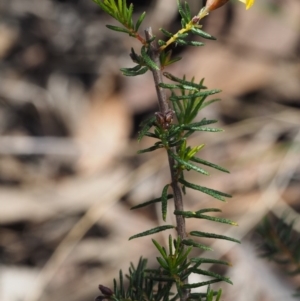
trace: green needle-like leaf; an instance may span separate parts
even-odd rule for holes
[[[153,125],[156,119],[155,116],[152,116],[149,118],[141,124],[142,129],[141,130],[139,133],[138,138],[139,143],[141,140],[148,131]]]
[[[188,248],[187,249],[187,250],[178,257],[176,263],[177,261],[178,266],[179,265],[183,264],[184,261],[188,259],[187,258],[189,254],[192,250],[193,249],[192,246]],[[188,264],[189,266],[189,263]]]
[[[162,206],[162,215],[163,221],[166,221],[167,209],[168,193],[168,189],[170,185],[171,184],[167,184],[163,189],[161,198]]]
[[[187,2],[185,2],[184,5],[185,13],[187,17],[188,21],[189,20],[192,18],[191,15],[191,11],[189,6]]]
[[[223,197],[231,197],[231,195],[225,193],[212,189],[205,187],[199,185],[193,184],[182,179],[179,179],[179,182],[185,186],[192,189],[200,191],[213,197],[219,200],[226,202],[226,199]]]
[[[203,42],[195,41],[188,41],[187,40],[186,45],[200,47],[200,46],[204,46],[205,44]]]
[[[217,239],[221,239],[230,241],[238,243],[240,243],[240,241],[230,237],[222,235],[215,234],[213,233],[209,233],[197,231],[192,231],[191,230],[190,235],[198,237],[212,238]]]
[[[213,249],[205,245],[198,243],[191,239],[184,239],[183,241],[182,239],[182,244],[189,246],[191,246],[199,248],[203,250],[209,251],[213,251]]]
[[[205,208],[203,209],[198,210],[197,209],[196,214],[200,214],[210,212],[221,212],[223,211],[218,208]]]
[[[157,198],[151,200],[137,205],[130,208],[132,209],[129,210],[132,210],[140,208],[156,203],[161,202],[161,197]],[[168,194],[167,197],[167,199],[169,199],[173,198],[173,195],[172,194]]]
[[[203,127],[189,127],[189,130],[196,131],[211,132],[223,132],[224,130],[219,128],[215,128]]]
[[[185,211],[175,210],[174,213],[176,215],[181,215],[187,218],[195,218],[204,219],[216,222],[237,226],[237,223],[229,219],[216,217],[205,215],[195,212],[189,211]]]
[[[158,29],[166,36],[169,38],[170,38],[174,35],[170,32],[169,32],[166,30],[162,28]]]
[[[163,231],[170,229],[174,229],[175,227],[171,225],[163,225],[165,226],[160,226],[146,231],[144,232],[139,233],[130,237],[129,240],[135,239],[136,238],[145,236],[150,235]]]
[[[216,38],[207,33],[203,31],[198,28],[195,27],[191,29],[191,32],[196,35],[200,36],[206,39],[215,40],[216,40]]]
[[[160,253],[165,260],[166,261],[168,260],[168,256],[165,249],[155,240],[153,238],[152,241],[153,243]]]
[[[158,144],[156,145],[155,145],[146,149],[139,150],[137,153],[140,154],[148,152],[151,152],[163,147],[162,145]]]
[[[187,17],[189,17],[184,10],[181,4],[180,0],[177,0],[177,4],[179,13],[186,23],[190,22],[189,21],[189,18]]]
[[[132,16],[133,12],[133,4],[131,3],[127,11],[126,5],[126,1],[124,1],[124,4],[126,12],[126,24],[128,24],[129,28],[133,29],[134,28]]]
[[[141,67],[139,70],[135,71],[130,70],[130,68],[122,68],[120,69],[123,75],[128,76],[136,76],[141,75],[146,73],[149,69],[146,65],[145,67]]]
[[[202,258],[196,257],[198,258],[192,258],[191,257],[190,262],[196,263],[196,267],[197,267],[202,264],[208,263],[213,264],[220,264],[224,265],[231,266],[231,263],[230,263],[226,261],[211,259],[206,258]]]
[[[141,55],[143,59],[149,68],[153,70],[159,70],[159,68],[152,60],[147,53],[146,48],[144,45],[141,50]]]
[[[114,31],[128,33],[126,34],[130,34],[130,31],[128,29],[119,27],[117,26],[110,25],[106,25],[106,27]]]
[[[204,160],[200,158],[196,157],[192,157],[190,160],[194,162],[202,164],[218,170],[228,173],[231,173],[228,170],[220,166]]]
[[[221,275],[210,271],[199,269],[191,269],[193,273],[198,274],[199,274],[212,277],[218,279],[222,280],[230,284],[233,284],[229,278],[227,277],[225,277]]]
[[[218,90],[217,89],[213,90],[210,90],[198,92],[191,95],[181,95],[175,96],[175,95],[170,97],[169,99],[172,101],[188,100],[192,98],[190,97],[202,97],[211,95],[219,93],[222,90]]]
[[[213,100],[206,101],[200,106],[199,110],[201,110],[208,106],[209,105],[215,102],[220,101],[220,99],[211,99]]]
[[[180,39],[176,39],[176,43],[181,46],[185,46],[188,45],[188,42],[184,40]]]
[[[196,88],[197,90],[206,89],[206,87],[202,85],[201,81],[200,84],[195,83],[192,81],[187,81],[187,80],[176,77],[170,73],[166,72],[164,72],[163,75],[167,78],[173,81],[180,83],[181,85],[190,86]]]
[[[157,260],[159,264],[163,269],[168,270],[169,268],[166,262],[167,261],[165,261],[160,257],[156,257]]]
[[[180,84],[172,84],[160,83],[159,86],[163,88],[170,89],[183,89],[187,90],[198,91],[198,88],[191,86]]]
[[[202,286],[206,286],[214,283],[222,281],[224,279],[214,279],[212,280],[211,280],[203,282],[188,284],[183,285],[183,288],[188,289],[197,288]]]
[[[187,125],[183,125],[182,128],[187,130],[194,127],[200,127],[202,126],[211,124],[219,122],[216,120],[209,120],[205,118],[203,118],[200,122],[192,123]]]
[[[179,163],[184,166],[187,170],[189,170],[191,169],[196,171],[200,173],[205,175],[209,175],[209,173],[203,169],[186,161],[183,160],[179,157],[175,155],[172,151],[168,151],[168,154],[172,157]]]
[[[140,26],[142,23],[146,15],[146,12],[143,12],[137,21],[136,25],[135,26],[135,31],[137,32],[138,31]]]

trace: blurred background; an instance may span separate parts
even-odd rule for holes
[[[116,24],[90,0],[1,0],[0,5],[0,268],[0,301],[93,300],[98,293],[97,284],[111,286],[120,269],[127,271],[130,262],[136,263],[140,256],[155,258],[157,254],[149,237],[128,242],[128,237],[162,223],[159,206],[131,212],[129,207],[159,196],[163,187],[170,179],[165,153],[158,152],[136,156],[137,150],[148,146],[153,142],[147,138],[138,144],[136,140],[139,123],[158,109],[150,74],[134,78],[125,78],[120,73],[119,68],[133,66],[128,54],[131,46],[139,50],[140,44],[122,34],[109,31],[104,24]],[[209,223],[188,221],[188,229],[205,229],[242,239],[243,244],[213,242],[214,253],[200,255],[228,259],[234,266],[221,272],[230,276],[235,285],[224,285],[224,300],[249,301],[274,300],[293,300],[292,294],[300,279],[289,278],[276,266],[258,257],[256,226],[268,212],[278,217],[288,213],[288,221],[298,217],[300,210],[300,141],[300,0],[257,0],[253,8],[246,12],[245,6],[234,1],[211,14],[204,22],[204,30],[217,37],[218,41],[205,41],[206,46],[199,48],[174,48],[174,54],[185,58],[167,70],[177,76],[194,77],[198,80],[204,77],[207,88],[222,88],[221,101],[205,109],[200,117],[216,118],[225,132],[196,135],[190,140],[191,145],[206,144],[201,157],[230,169],[231,175],[212,170],[210,177],[189,174],[191,182],[228,192],[234,196],[226,205],[189,189],[185,205],[192,210],[216,206],[222,209],[222,215],[238,222],[239,227],[216,226]],[[180,26],[175,0],[134,1],[136,16],[147,10],[147,15],[143,29],[151,25],[158,37],[160,26],[174,33]],[[204,4],[198,0],[188,0],[195,15]],[[166,235],[156,235],[155,239],[164,242]],[[300,232],[300,220],[294,224],[294,230]],[[155,265],[155,259],[150,259],[148,265]],[[170,213],[168,222],[174,221]]]

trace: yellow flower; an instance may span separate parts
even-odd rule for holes
[[[246,9],[248,9],[254,4],[255,0],[238,0],[242,2],[246,5]]]

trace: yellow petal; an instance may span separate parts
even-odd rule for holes
[[[246,9],[248,9],[254,4],[255,0],[238,0],[242,2],[246,5]]]

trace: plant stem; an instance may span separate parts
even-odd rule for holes
[[[155,86],[158,99],[159,109],[162,114],[165,115],[170,109],[169,105],[167,101],[167,97],[164,89],[160,87],[159,88],[159,84],[163,82],[163,80],[160,61],[160,54],[159,49],[155,41],[152,41],[149,45],[149,50],[150,50],[149,54],[151,58],[160,69],[158,70],[151,70],[154,78]],[[150,40],[153,36],[151,27],[150,27],[145,31],[146,41]]]
[[[170,111],[170,107],[168,103],[166,93],[164,89],[158,86],[161,83],[163,83],[163,79],[160,61],[160,54],[159,49],[155,41],[152,41],[149,45],[149,56],[155,63],[159,68],[159,70],[151,70],[153,75],[157,95],[158,99],[160,113],[161,113],[165,116],[166,113]],[[168,155],[168,158],[171,176],[172,183],[171,184],[173,190],[175,210],[183,211],[183,201],[181,189],[178,183],[176,173],[176,169],[174,171],[175,161],[172,157]],[[181,241],[186,238],[187,234],[186,233],[185,218],[180,215],[176,215],[176,225],[178,236],[180,237]],[[153,36],[151,27],[145,30],[146,40],[149,41]],[[181,301],[186,301],[190,292],[185,291],[181,297]],[[176,148],[171,148],[174,153],[176,152]]]

